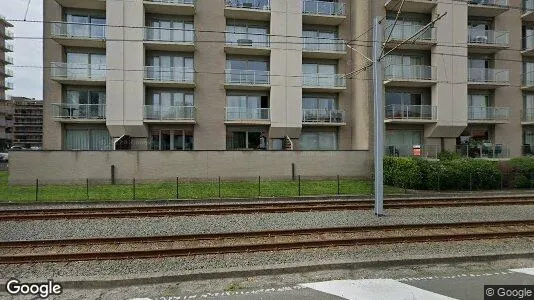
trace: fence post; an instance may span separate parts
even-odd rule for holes
[[[39,185],[39,180],[37,177],[36,182],[36,186],[35,195],[35,199],[36,203],[38,201]]]
[[[340,177],[341,176],[337,175],[337,195],[340,195]]]
[[[219,175],[218,180],[218,197],[221,198],[221,178]]]
[[[136,200],[136,181],[134,177],[133,180],[133,200]]]
[[[501,173],[500,176],[500,190],[502,191],[504,187],[504,173]]]
[[[179,200],[179,177],[176,177],[176,199]]]
[[[470,191],[472,191],[472,175],[473,174],[469,173],[469,183]]]
[[[262,197],[261,196],[261,176],[258,176],[258,198]]]
[[[437,181],[437,191],[440,192],[440,172],[438,172]]]
[[[301,177],[302,176],[298,175],[298,195],[301,196]]]
[[[89,180],[90,179],[86,178],[86,193],[87,201],[91,200],[90,199],[89,194]]]

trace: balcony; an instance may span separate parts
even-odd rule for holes
[[[106,0],[93,0],[89,1],[85,0],[56,0],[56,2],[60,5],[65,8],[86,9],[101,10],[105,10],[106,8]]]
[[[170,51],[195,52],[195,34],[194,30],[166,28],[152,27],[145,27],[145,37],[144,44],[146,49],[162,51]]]
[[[53,109],[53,113],[52,118],[56,121],[68,123],[105,123],[106,115],[106,104],[77,104],[57,103],[52,105]]]
[[[146,13],[161,14],[166,14],[189,15],[195,15],[195,0],[144,0],[144,5]]]
[[[0,45],[0,48],[5,52],[13,52],[14,48],[12,44],[9,43],[4,41],[4,45]]]
[[[437,118],[437,107],[429,105],[409,105],[394,104],[390,105],[387,105],[385,109],[385,123],[410,123],[414,124],[425,123],[435,123]]]
[[[496,107],[474,106],[470,106],[468,109],[468,124],[501,124],[509,122],[510,114],[510,108],[506,107]]]
[[[13,64],[13,58],[4,54],[4,58],[0,57],[0,63],[3,63],[4,65]]]
[[[343,74],[323,74],[309,73],[307,74],[303,74],[303,90],[309,92],[320,92],[337,93],[342,91],[346,89],[346,79]]]
[[[13,77],[14,75],[13,70],[6,68],[3,69],[5,70],[0,70],[0,75],[3,75],[5,77]]]
[[[387,86],[406,87],[429,87],[437,83],[436,76],[436,67],[432,66],[418,65],[390,65],[385,68],[384,78],[385,78],[384,84]]]
[[[5,40],[9,40],[14,39],[14,35],[13,31],[12,31],[8,29],[4,29],[4,33],[3,36]]]
[[[303,23],[306,24],[327,25],[332,26],[337,26],[344,22],[346,18],[346,7],[345,3],[334,1],[306,0],[302,0]]]
[[[144,81],[146,86],[155,87],[164,87],[187,88],[195,88],[195,72],[193,68],[173,67],[147,66],[145,68],[145,74]]]
[[[303,37],[303,50],[302,54],[304,58],[325,59],[339,59],[345,56],[347,52],[347,47],[345,41],[340,39],[329,39],[313,37]]]
[[[12,82],[4,81],[0,81],[0,89],[5,90],[12,90],[13,88],[13,84]]]
[[[226,114],[225,123],[235,125],[270,125],[270,108],[258,108],[236,107],[226,107],[225,110]]]
[[[67,63],[51,62],[51,79],[63,84],[103,85],[105,85],[106,73],[106,65],[70,63]]]
[[[170,123],[191,124],[195,124],[196,108],[193,106],[171,106],[149,105],[144,105],[144,119],[146,123]]]
[[[225,9],[224,13],[226,18],[231,19],[256,20],[261,21],[269,21],[271,17],[271,0],[225,0]]]
[[[532,108],[528,108],[523,110],[522,123],[522,125],[534,125],[534,109]]]
[[[525,74],[522,74],[522,84],[521,89],[525,91],[534,91],[534,72],[529,72]]]
[[[469,0],[468,7],[468,16],[487,17],[495,17],[509,10],[508,0]]]
[[[434,8],[438,1],[436,0],[406,0],[402,8],[402,12],[419,13],[423,13],[428,14],[432,13]],[[390,11],[394,11],[398,10],[399,3],[398,0],[385,0],[385,9]]]
[[[248,55],[253,55],[268,56],[271,50],[270,47],[270,36],[266,34],[237,33],[232,32],[227,32],[226,37],[225,52],[229,54]]]
[[[436,35],[436,28],[428,28],[427,30],[421,31],[424,27],[424,24],[411,24],[397,24],[393,27],[393,20],[388,20],[388,26],[394,30],[388,29],[385,34],[386,37],[390,36],[390,38],[387,42],[385,46],[388,48],[392,48],[397,47],[400,43],[409,38],[411,38],[410,41],[398,47],[397,49],[420,50],[429,50],[437,44]],[[422,31],[416,36],[413,35],[419,32]]]
[[[225,88],[228,89],[256,90],[270,90],[270,71],[249,70],[231,69],[226,69],[225,72]]]
[[[460,156],[465,157],[478,158],[495,159],[510,158],[510,151],[509,147],[503,144],[494,144],[490,142],[484,143],[482,142],[476,145],[456,145],[456,151]]]
[[[534,0],[523,0],[522,7],[522,16],[521,16],[523,21],[532,22],[534,21]]]
[[[417,157],[430,158],[436,158],[440,152],[440,146],[436,145],[386,145],[385,148],[384,154],[388,156],[401,157],[409,157],[414,156],[414,147],[419,147],[421,155],[417,155]]]
[[[60,44],[67,47],[80,47],[101,48],[105,48],[106,45],[105,40],[106,25],[94,24],[72,23],[63,22],[59,23],[51,23],[51,37]]]
[[[474,53],[493,53],[498,51],[509,47],[510,40],[508,31],[484,30],[474,29],[476,28],[469,28],[468,31],[468,42],[469,52]]]
[[[500,69],[480,68],[468,68],[468,88],[475,89],[494,89],[499,87],[506,86],[510,85],[509,70]]]
[[[302,118],[303,125],[326,126],[342,126],[346,125],[345,111],[341,110],[333,109],[303,109],[303,120]]]

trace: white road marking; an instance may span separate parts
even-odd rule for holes
[[[534,268],[524,268],[522,269],[514,269],[510,270],[510,271],[518,273],[522,273],[530,275],[534,275]]]
[[[367,279],[365,280],[340,280],[314,283],[302,284],[302,286],[336,296],[349,300],[387,300],[392,299],[405,300],[455,300],[452,298],[411,286],[391,279],[384,279],[380,280],[374,279]]]

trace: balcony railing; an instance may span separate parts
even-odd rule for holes
[[[390,40],[403,40],[413,37],[411,40],[436,41],[436,33],[435,28],[429,28],[423,31],[422,30],[425,26],[425,24],[402,24],[397,23],[394,27],[394,20],[388,20],[386,30],[385,36],[387,37],[391,35]],[[417,32],[421,31],[418,35],[414,36]]]
[[[508,0],[468,0],[469,4],[474,4],[491,6],[504,7],[508,6]]]
[[[385,76],[384,74],[386,80],[396,79],[411,80],[435,80],[436,67],[432,66],[420,65],[390,65],[385,68]]]
[[[270,108],[256,108],[234,107],[226,107],[226,121],[266,121],[270,120]]]
[[[494,144],[489,142],[487,143],[482,143],[475,145],[456,145],[456,151],[459,155],[464,157],[481,158],[506,158],[510,157],[510,150],[506,145],[502,144]]]
[[[303,9],[303,13],[306,14],[327,15],[336,16],[343,16],[346,14],[345,7],[345,3],[337,2],[324,1],[312,0],[303,0],[302,3]]]
[[[534,84],[534,71],[529,72],[524,74],[522,74],[522,86],[525,87],[533,86]]]
[[[148,41],[174,42],[177,43],[193,43],[195,40],[195,35],[194,30],[179,29],[173,28],[149,27],[145,27],[145,40]]]
[[[510,116],[510,108],[506,107],[491,107],[479,106],[481,107],[473,106],[469,106],[468,109],[468,121],[508,121]]]
[[[509,38],[509,32],[507,31],[486,30],[482,30],[474,28],[470,28],[468,31],[468,43],[475,44],[484,44],[500,46],[508,46],[510,41]]]
[[[13,39],[14,38],[14,34],[13,31],[6,29],[5,28],[4,35],[5,37],[9,39]]]
[[[4,41],[4,45],[3,49],[4,48],[6,52],[13,52],[14,49],[12,44],[5,42]]]
[[[345,123],[345,112],[341,110],[333,109],[303,109],[303,122],[306,123]]]
[[[62,103],[60,104],[52,104],[53,108],[53,118],[66,119],[94,120],[104,120],[106,117],[106,104],[70,104]]]
[[[230,69],[225,70],[226,77],[226,81],[225,79],[226,84],[251,85],[265,85],[270,84],[270,72],[268,71],[248,70]]]
[[[341,74],[326,74],[308,73],[303,75],[303,86],[308,87],[325,87],[338,88],[342,88],[346,87],[346,78]]]
[[[413,156],[429,158],[436,158],[440,152],[440,146],[436,145],[403,145],[386,145],[384,154],[388,156],[403,157],[408,157]],[[414,147],[421,150],[419,151],[414,151]]]
[[[317,51],[340,52],[344,52],[346,47],[346,41],[339,39],[330,39],[314,37],[303,37],[303,51]]]
[[[468,68],[468,81],[472,83],[494,83],[505,84],[510,82],[509,77],[509,70],[500,69],[480,68]]]
[[[239,8],[251,9],[262,10],[270,10],[270,0],[226,0],[226,7]]]
[[[13,77],[14,75],[13,70],[5,68],[3,72],[4,76],[9,77]]]
[[[526,108],[528,109],[524,109],[523,114],[523,121],[526,122],[534,122],[534,108]]]
[[[387,105],[385,111],[386,119],[403,120],[435,120],[437,115],[437,107],[429,105],[408,105],[395,104],[391,105]]]
[[[182,5],[193,5],[195,4],[195,0],[144,0],[147,1],[157,3],[169,4]]]
[[[105,80],[106,76],[106,64],[91,64],[69,63],[62,63],[53,62],[51,65],[51,78],[58,78],[76,80]]]
[[[145,80],[171,82],[194,83],[195,76],[195,72],[193,68],[168,67],[152,66],[145,66]]]
[[[252,47],[259,48],[270,48],[270,36],[266,34],[239,33],[233,32],[226,32],[226,44],[234,46]]]
[[[193,106],[171,106],[149,105],[144,105],[144,119],[149,120],[175,120],[194,121],[195,119],[196,108]]]
[[[60,22],[62,23],[53,23],[52,25],[51,32],[52,36],[57,37],[69,38],[92,39],[105,39],[106,33],[106,25],[104,24],[77,23]]]
[[[4,59],[3,60],[4,63],[7,64],[13,64],[13,57],[5,55]],[[1,58],[0,60],[2,60]]]

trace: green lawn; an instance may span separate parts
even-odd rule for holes
[[[130,200],[134,199],[134,191],[133,184],[125,184],[115,185],[90,183],[88,189],[86,184],[74,185],[40,185],[38,190],[33,186],[8,186],[8,172],[0,172],[0,201],[23,202],[36,201],[36,192],[38,192],[38,202],[63,201],[87,201]],[[261,197],[276,197],[299,196],[299,191],[298,181],[282,180],[262,180],[260,186],[257,179],[249,181],[226,181],[222,179],[220,186],[220,198],[249,198],[258,197],[261,192]],[[217,179],[205,182],[180,182],[178,186],[179,199],[200,199],[219,198],[219,183]],[[176,199],[176,182],[165,182],[161,183],[155,183],[135,184],[135,200],[153,200]],[[337,179],[323,180],[302,179],[300,189],[301,196],[316,195],[336,195],[338,190]],[[370,181],[342,178],[340,182],[340,195],[371,195],[372,185]],[[391,194],[405,192],[400,188],[386,187],[385,192]]]

